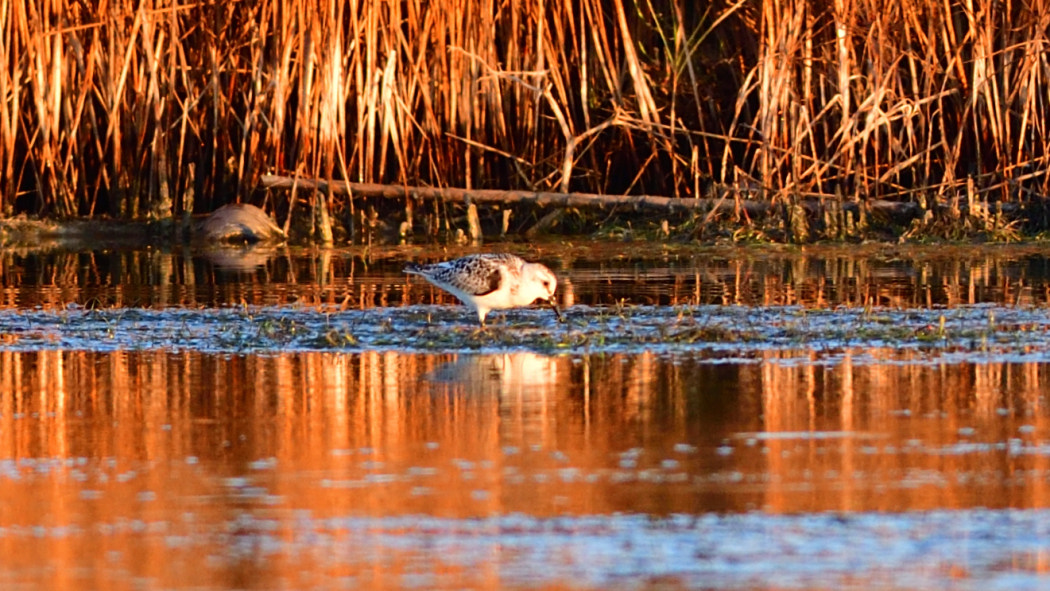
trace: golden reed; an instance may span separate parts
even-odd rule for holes
[[[1046,193],[1050,63],[1043,58],[1050,4],[973,0],[696,2],[691,0],[462,1],[296,0],[95,2],[0,2],[0,214],[167,216],[191,209],[206,211],[249,196],[263,172],[392,184],[696,196],[713,193],[759,199],[851,200],[856,197],[951,205],[955,198],[1015,202]],[[332,208],[349,207],[346,197],[333,197]]]

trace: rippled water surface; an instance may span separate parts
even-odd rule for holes
[[[467,251],[416,248],[231,252],[152,251],[0,253],[0,589],[1043,589],[1050,583],[1050,313],[1050,261],[1039,247],[892,249],[859,246],[807,251],[595,244],[508,248],[549,264],[559,274],[566,325],[541,308],[495,314],[486,332],[446,295],[399,272],[405,261],[454,257]]]

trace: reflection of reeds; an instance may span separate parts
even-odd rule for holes
[[[995,475],[1014,473],[1019,456],[1026,469],[1041,472],[1047,469],[1046,459],[1038,454],[1007,452],[1006,440],[1019,448],[1034,445],[1030,435],[1046,422],[1038,408],[1047,379],[1040,375],[1040,363],[925,364],[922,352],[869,348],[845,349],[838,363],[826,366],[798,363],[799,352],[766,352],[761,368],[761,433],[773,436],[763,442],[768,470],[779,477],[764,493],[772,511],[887,510],[1006,505],[1041,506],[1047,501],[1046,488],[1039,480],[1017,481],[1017,491],[1003,494]],[[835,495],[820,488],[836,478]]]
[[[726,195],[771,199],[876,197],[949,205],[948,215],[960,215],[954,197],[963,196],[978,225],[1003,229],[984,199],[1020,200],[1029,192],[1046,193],[1048,102],[1041,99],[1050,68],[1042,56],[1050,5],[1019,3],[1004,9],[990,0],[820,3],[809,0],[698,5],[679,0],[546,2],[523,0],[497,6],[487,2],[326,2],[318,4],[263,0],[249,5],[183,4],[159,0],[143,4],[117,3],[95,11],[74,3],[4,3],[0,11],[0,210],[41,210],[58,214],[167,215],[187,207],[183,196],[192,183],[204,210],[248,195],[262,172],[373,182],[692,196],[709,183]],[[344,198],[294,196],[317,210],[323,232],[329,215],[353,214]]]
[[[1029,267],[1024,258],[1038,251],[975,251],[963,246],[957,250],[913,251],[911,256],[893,253],[891,261],[875,252],[833,252],[753,258],[734,252],[697,260],[693,266],[663,266],[652,261],[641,267],[594,263],[590,255],[572,262],[552,263],[560,275],[558,296],[563,305],[642,305],[685,306],[706,304],[764,306],[925,308],[990,303],[1009,306],[1045,304],[1050,297],[1044,270]],[[104,253],[57,252],[41,259],[27,259],[24,254],[10,249],[0,256],[0,308],[64,308],[73,303],[94,308],[149,306],[218,306],[241,303],[266,305],[295,303],[326,308],[357,309],[422,304],[458,305],[456,298],[441,290],[407,283],[398,254],[365,251],[351,257],[295,257],[283,251],[256,251],[251,254],[267,256],[255,259],[235,281],[223,274],[221,260],[205,266],[202,259],[174,253],[122,250]]]
[[[1040,410],[1047,382],[1038,362],[929,365],[917,351],[857,347],[841,350],[832,364],[800,362],[801,351],[768,351],[757,364],[714,364],[683,355],[621,354],[544,357],[529,353],[490,357],[404,354],[392,351],[348,354],[211,355],[193,352],[0,351],[0,459],[16,460],[4,469],[27,471],[25,481],[7,474],[0,486],[12,506],[45,509],[49,519],[71,519],[79,490],[99,487],[109,494],[90,501],[95,512],[123,514],[128,506],[120,491],[154,490],[165,511],[185,512],[185,495],[200,499],[201,488],[230,476],[265,479],[269,493],[291,506],[328,514],[413,514],[476,515],[476,510],[563,514],[567,511],[605,513],[638,508],[639,498],[624,489],[649,483],[660,492],[654,512],[697,511],[697,491],[716,490],[728,510],[746,510],[753,493],[772,511],[891,510],[967,507],[992,503],[1046,506],[1046,454],[1010,452],[1016,444],[1037,451],[1048,420]],[[87,468],[141,469],[141,478],[84,482],[65,473],[87,464]],[[942,486],[905,486],[901,482],[916,471],[948,479]],[[43,492],[68,502],[34,503],[33,481],[46,483]],[[58,472],[32,472],[34,459],[57,462]],[[981,498],[980,491],[1001,491],[1001,481],[1013,497]],[[983,488],[966,475],[992,475]],[[564,496],[564,506],[545,505],[554,496]],[[417,496],[419,486],[433,487],[430,494]],[[471,499],[476,489],[493,494]]]

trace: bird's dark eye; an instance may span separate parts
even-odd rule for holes
[[[543,283],[544,288],[549,288],[549,282],[545,281]]]

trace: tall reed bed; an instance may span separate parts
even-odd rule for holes
[[[782,0],[697,2],[693,0],[319,0],[244,0],[236,2],[0,0],[0,212],[161,217],[248,198],[262,173],[396,184],[696,196],[712,192],[787,202],[807,196],[838,200],[882,198],[934,205],[956,203],[955,197],[1016,201],[1046,193],[1050,103],[1050,67],[1047,50],[1050,3],[982,0]],[[346,198],[327,196],[328,207],[346,207]],[[271,204],[286,212],[294,201]]]

